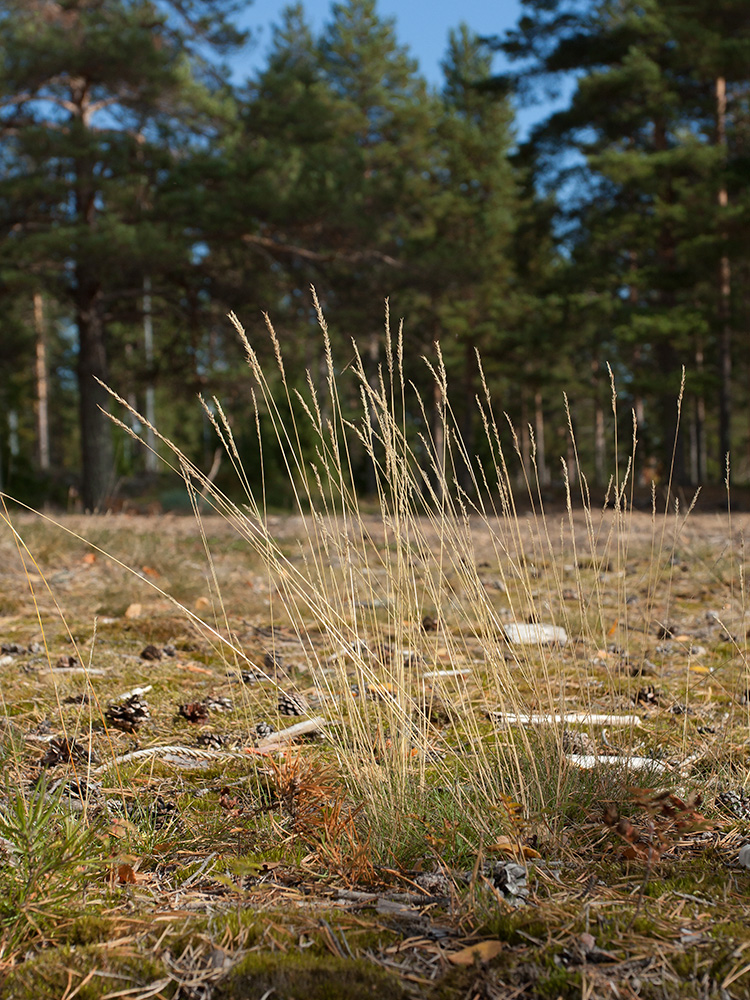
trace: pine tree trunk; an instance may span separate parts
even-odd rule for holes
[[[642,361],[642,345],[636,344],[633,349],[632,366],[636,386],[633,403],[633,412],[635,420],[635,430],[634,430],[637,442],[645,432],[645,408],[643,396],[638,386]],[[639,308],[639,291],[636,283],[632,280],[628,289],[628,300],[633,313]],[[638,265],[638,254],[632,250],[629,254],[632,271],[636,273]],[[647,449],[646,460],[650,461],[651,444],[647,442]]]
[[[36,413],[38,456],[39,467],[44,473],[50,469],[50,454],[48,408],[48,374],[46,348],[46,333],[44,317],[44,308],[42,294],[36,291],[33,298],[35,331],[36,337]]]
[[[76,322],[78,330],[79,352],[77,371],[78,380],[82,461],[82,486],[81,493],[84,509],[91,512],[102,509],[104,501],[114,487],[114,475],[110,423],[105,413],[109,407],[109,394],[95,381],[95,377],[106,382],[107,372],[104,327],[101,312],[100,293],[77,268]]]
[[[594,405],[594,480],[597,485],[602,485],[604,481],[605,449],[605,431],[604,412],[601,397],[600,374],[600,363],[598,358],[594,357],[592,361],[592,385]]]
[[[441,503],[445,496],[445,474],[446,470],[445,455],[445,428],[444,424],[445,414],[445,402],[442,387],[438,379],[434,379],[433,388],[433,420],[432,435],[435,452],[435,464],[436,496]]]
[[[18,410],[14,407],[9,410],[7,418],[8,422],[8,446],[10,457],[15,458],[19,457],[20,453],[19,424],[19,417]]]
[[[679,355],[669,334],[656,345],[655,352],[659,372],[663,377],[659,394],[663,453],[665,468],[674,484],[681,485],[685,482],[685,459],[684,436],[678,433],[679,429],[675,383],[680,371]],[[659,232],[657,250],[660,260],[664,284],[659,293],[660,306],[668,315],[675,305],[675,295],[666,279],[674,273],[676,253],[674,233],[670,221],[664,221]],[[656,119],[654,126],[654,147],[659,152],[667,150],[666,124],[663,119]],[[674,203],[673,183],[668,179],[661,196],[666,206]]]
[[[602,405],[600,394],[595,395],[595,420],[594,435],[595,481],[596,485],[603,485],[605,472],[605,430],[604,409]]]
[[[731,446],[731,389],[732,367],[731,302],[731,267],[728,255],[723,252],[719,264],[718,284],[719,302],[718,308],[719,320],[719,445],[721,467],[725,467],[726,458]],[[719,76],[716,80],[716,144],[725,151],[726,147],[726,80]],[[726,186],[723,181],[718,193],[718,204],[721,211],[728,206],[728,194]],[[722,232],[722,238],[726,241],[726,233]]]
[[[154,428],[155,422],[155,392],[151,370],[154,358],[151,285],[150,276],[145,276],[143,282],[143,322],[144,344],[144,358],[148,372],[145,390],[145,415],[147,422],[145,433],[146,450],[145,457],[145,468],[148,473],[156,473],[158,466],[158,456],[156,452],[156,440]]]
[[[705,429],[706,423],[706,405],[704,396],[700,395],[697,401],[697,410],[696,425],[698,433],[698,467],[699,481],[697,485],[701,485],[706,480],[707,474],[707,460],[706,437]]]
[[[471,462],[475,449],[475,407],[477,367],[474,339],[468,336],[465,343],[464,366],[464,395],[461,428],[461,435],[468,461]],[[473,485],[471,471],[457,456],[459,464],[457,471],[460,484],[467,492],[471,492]]]
[[[519,483],[523,485],[525,480],[530,476],[530,444],[529,421],[528,391],[525,379],[521,389],[521,416],[520,439],[521,457],[523,472],[519,479]]]
[[[695,431],[696,464],[695,469],[695,485],[701,485],[706,479],[706,464],[707,460],[706,451],[705,426],[706,411],[705,398],[702,389],[695,399],[695,413],[694,417]],[[703,375],[704,363],[704,355],[702,342],[699,338],[696,346],[695,357],[696,371],[699,377]]]
[[[97,275],[98,262],[92,258],[76,261],[73,297],[79,347],[77,370],[82,461],[81,480],[81,497],[84,510],[92,512],[102,509],[106,498],[114,487],[114,474],[110,423],[105,414],[109,407],[109,395],[95,380],[107,380],[106,347],[100,282]],[[76,223],[91,235],[97,228],[97,185],[89,132],[92,118],[92,96],[89,82],[83,78],[72,78],[70,86],[70,99],[73,109],[69,123],[71,140],[81,150],[74,160],[74,207]]]
[[[536,458],[539,483],[543,488],[550,484],[550,476],[546,461],[545,436],[545,430],[543,400],[541,391],[537,390],[534,397],[535,409],[535,432],[537,453]]]
[[[676,485],[684,485],[686,477],[684,435],[680,433],[679,418],[677,406],[677,396],[665,377],[664,383],[665,387],[660,393],[660,399],[662,419],[663,447],[667,477]],[[675,373],[678,369],[677,354],[670,342],[662,342],[657,347],[656,354],[659,371],[666,376]]]
[[[367,354],[369,362],[368,381],[374,393],[379,394],[378,368],[380,345],[380,332],[374,329],[370,334],[368,340]],[[367,472],[367,493],[374,496],[377,489],[377,478],[375,464],[368,459]],[[377,430],[377,416],[375,408],[370,403],[370,418],[373,430]]]

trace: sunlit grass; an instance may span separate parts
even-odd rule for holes
[[[135,523],[123,518],[70,519],[61,525],[5,510],[4,557],[22,567],[8,587],[7,621],[33,620],[41,641],[35,671],[3,685],[5,727],[0,751],[30,815],[42,800],[56,818],[46,824],[51,858],[71,824],[92,841],[98,870],[90,903],[148,890],[157,872],[178,891],[207,865],[213,881],[240,895],[277,865],[290,866],[311,881],[364,886],[418,871],[445,871],[466,915],[500,905],[481,878],[487,864],[507,857],[572,865],[618,836],[601,830],[604,806],[632,809],[632,786],[720,789],[742,782],[748,709],[739,696],[747,685],[743,557],[731,525],[715,528],[722,547],[692,528],[692,504],[655,490],[650,516],[632,508],[639,431],[611,444],[613,475],[604,505],[594,507],[582,468],[563,466],[566,504],[548,509],[537,479],[533,435],[529,472],[524,469],[518,433],[495,407],[485,380],[476,403],[490,460],[480,465],[463,445],[439,350],[430,365],[441,404],[436,422],[404,374],[402,331],[386,333],[385,364],[373,380],[359,358],[339,371],[319,312],[327,372],[322,389],[309,378],[305,392],[294,391],[271,323],[277,368],[267,373],[235,318],[249,363],[261,474],[251,482],[242,465],[229,418],[216,398],[203,406],[237,475],[238,491],[225,494],[171,442],[157,435],[162,456],[184,483],[195,519]],[[49,715],[67,738],[97,748],[96,762],[70,764],[74,774],[103,788],[75,819],[64,818],[57,799],[40,799],[31,776],[40,747],[23,736]],[[301,719],[321,718],[322,740],[273,748],[255,747],[258,722],[283,728],[300,720],[278,712],[279,694],[306,696]],[[269,513],[264,487],[270,427],[282,457],[297,509],[285,517]],[[151,718],[136,734],[114,729],[106,709],[128,691],[147,685]],[[709,598],[728,640],[706,651],[674,629],[674,621],[701,614]],[[206,728],[192,725],[177,709],[220,690],[234,702],[231,717],[213,713]],[[5,954],[42,939],[18,914]],[[145,643],[172,644],[175,656],[152,664],[138,656]],[[376,497],[363,499],[355,485],[364,460],[370,462]],[[212,755],[195,744],[204,730],[234,740]],[[50,877],[63,907],[77,887],[65,871]],[[513,643],[509,626],[539,630],[536,643]],[[55,666],[61,651],[74,657],[82,672],[68,676]],[[580,767],[580,758],[607,755],[620,763]],[[565,630],[566,643],[544,641],[545,626]],[[162,795],[180,804],[165,817],[157,813]],[[459,486],[458,468],[471,468],[471,489]],[[194,770],[180,768],[200,751],[207,755]],[[672,652],[653,649],[661,634]]]
[[[402,327],[394,337],[386,320],[385,361],[373,380],[357,351],[349,369],[358,387],[360,414],[353,416],[342,392],[326,324],[315,298],[327,369],[323,390],[308,375],[305,393],[291,387],[273,325],[266,321],[276,357],[275,391],[238,319],[231,317],[245,348],[253,385],[260,467],[265,469],[260,421],[272,427],[294,496],[299,535],[297,553],[279,540],[268,517],[263,481],[251,482],[244,471],[229,419],[217,398],[203,406],[234,468],[244,496],[239,504],[220,491],[171,441],[159,437],[172,465],[184,478],[209,563],[213,567],[203,512],[207,507],[230,523],[267,571],[271,617],[285,621],[307,645],[310,672],[330,711],[345,723],[329,729],[340,775],[363,809],[369,830],[397,828],[436,783],[447,787],[446,810],[472,817],[477,842],[502,830],[506,801],[518,802],[529,815],[542,806],[562,822],[573,766],[562,745],[570,684],[576,684],[575,711],[592,715],[619,715],[642,684],[638,675],[639,637],[652,631],[669,612],[674,554],[691,511],[673,503],[669,487],[659,514],[654,494],[649,561],[636,580],[630,577],[633,475],[637,446],[635,425],[626,456],[615,436],[612,457],[614,470],[603,510],[594,510],[583,470],[562,465],[567,493],[567,512],[547,516],[538,480],[532,432],[531,476],[524,469],[517,432],[495,408],[482,373],[482,393],[476,400],[491,461],[483,466],[467,453],[450,402],[450,392],[439,348],[430,367],[439,399],[439,419],[430,423],[424,401],[404,376]],[[509,644],[504,627],[513,622],[563,627],[569,643]],[[364,512],[353,472],[355,450],[371,462],[379,513]],[[425,706],[436,699],[451,703],[461,717],[461,746],[432,723]],[[214,575],[215,638],[237,657],[218,582]],[[532,712],[555,717],[543,724],[544,753],[539,752],[539,735],[525,725],[502,725],[502,715],[517,717]],[[592,683],[590,664],[576,659],[580,647],[600,651],[606,683]],[[627,721],[616,739],[626,756],[639,738]],[[455,753],[470,758],[470,781],[455,780]],[[497,568],[497,593],[489,590],[480,568],[489,561]],[[311,629],[328,637],[325,658],[310,638]],[[457,468],[469,468],[472,489],[459,486]],[[407,412],[422,412],[421,432],[408,423]],[[436,622],[434,635],[422,626],[429,618]],[[515,498],[521,482],[523,515]],[[627,655],[610,654],[609,647],[618,645]],[[547,823],[554,835],[558,819]]]

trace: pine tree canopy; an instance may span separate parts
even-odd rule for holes
[[[212,467],[212,431],[193,404],[196,392],[215,393],[239,414],[241,426],[266,428],[264,412],[251,413],[241,351],[225,318],[232,309],[250,325],[262,311],[274,316],[295,387],[324,389],[324,358],[308,296],[314,283],[331,319],[333,345],[342,353],[343,407],[359,406],[359,390],[347,367],[353,337],[375,388],[384,362],[383,300],[404,319],[404,364],[423,401],[403,415],[407,435],[436,435],[444,401],[421,357],[433,357],[438,340],[467,456],[482,450],[475,431],[481,355],[484,381],[513,426],[524,472],[554,490],[561,451],[572,470],[563,389],[574,409],[578,462],[591,483],[607,483],[607,431],[630,435],[631,410],[637,415],[640,464],[632,473],[643,486],[669,472],[682,484],[724,479],[729,451],[736,481],[750,478],[750,441],[746,419],[750,361],[747,352],[750,189],[750,16],[745,0],[525,0],[515,29],[487,40],[460,23],[448,35],[439,85],[430,84],[376,0],[335,2],[318,33],[299,2],[280,12],[260,67],[244,79],[236,55],[254,29],[253,8],[240,0],[0,0],[0,293],[2,304],[0,401],[14,422],[0,432],[0,473],[11,468],[21,491],[61,499],[77,489],[84,509],[104,509],[122,484],[155,474],[153,464],[111,430],[103,381],[156,417],[164,433],[185,433],[191,458]],[[542,116],[523,139],[513,117],[516,106],[568,90],[571,100]],[[353,474],[363,490],[374,487],[372,461],[353,446]],[[40,446],[39,395],[42,378],[52,411],[50,442]],[[611,414],[608,364],[617,380],[621,416]],[[238,444],[251,467],[259,458],[241,433]],[[469,468],[455,468],[456,482],[471,493]]]

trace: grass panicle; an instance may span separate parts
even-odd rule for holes
[[[696,778],[715,794],[736,785],[746,769],[750,700],[737,694],[748,687],[744,544],[732,514],[718,553],[691,527],[696,501],[676,494],[670,474],[661,494],[653,485],[650,516],[635,510],[639,428],[634,416],[625,454],[611,369],[612,470],[603,504],[597,505],[580,457],[571,408],[564,399],[569,441],[561,466],[562,502],[552,502],[538,427],[517,428],[494,398],[479,355],[476,412],[485,440],[469,449],[439,344],[424,362],[431,384],[421,394],[406,372],[403,322],[393,333],[387,303],[381,366],[353,342],[341,366],[314,289],[324,371],[292,373],[270,318],[264,317],[274,359],[267,370],[236,315],[230,317],[244,347],[250,375],[259,472],[250,476],[229,414],[217,398],[199,401],[237,480],[225,489],[179,448],[114,391],[123,415],[112,420],[133,437],[134,416],[187,491],[196,529],[161,521],[160,535],[118,530],[105,519],[65,523],[57,544],[49,543],[48,514],[32,522],[4,502],[2,519],[22,566],[43,642],[33,682],[48,684],[63,733],[54,745],[70,778],[93,791],[78,811],[49,787],[33,748],[49,738],[38,695],[2,693],[1,757],[17,786],[0,797],[0,851],[3,855],[0,958],[12,965],[27,947],[46,945],[52,922],[84,900],[97,918],[169,881],[172,908],[206,879],[239,900],[234,930],[201,929],[201,946],[173,931],[168,950],[153,936],[153,978],[143,992],[222,978],[206,956],[224,943],[238,961],[260,935],[287,949],[284,927],[249,932],[240,919],[263,885],[286,891],[302,874],[313,886],[343,885],[357,899],[391,879],[420,900],[422,874],[433,876],[438,898],[459,926],[495,935],[509,946],[543,940],[535,919],[518,917],[501,886],[505,861],[534,865],[533,904],[547,898],[549,920],[590,937],[587,868],[597,858],[602,914],[625,878],[622,863],[642,864],[627,909],[601,918],[602,944],[645,927],[656,868],[702,820],[697,797],[682,789]],[[93,629],[65,621],[78,584],[60,601],[44,567],[77,557],[84,542],[92,581],[108,552],[114,553]],[[697,614],[690,577],[693,566],[722,601],[705,628],[723,642],[708,654],[675,624],[685,606]],[[149,654],[119,658],[115,682],[108,675],[108,644],[122,644],[122,624],[143,631]],[[269,503],[272,453],[289,483],[294,511],[280,516]],[[308,942],[344,960],[348,940],[323,921]],[[152,702],[142,730],[111,710],[134,693]],[[314,743],[274,742],[273,732],[301,721],[322,732]],[[559,963],[537,977],[554,996],[568,969]],[[723,955],[723,981],[734,983],[742,968]],[[562,902],[554,897],[568,868],[577,874]],[[191,758],[204,768],[196,778],[179,771]],[[472,985],[452,969],[460,996]],[[62,669],[52,649],[65,642]],[[669,783],[671,799],[652,791]],[[171,531],[175,555],[164,552]]]

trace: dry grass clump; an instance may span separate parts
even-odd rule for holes
[[[579,901],[596,895],[602,915],[597,947],[616,949],[626,937],[685,924],[680,893],[699,900],[678,864],[701,858],[701,874],[714,889],[741,838],[749,722],[743,518],[704,520],[666,491],[649,513],[636,512],[632,500],[636,431],[626,457],[613,448],[614,476],[602,509],[594,509],[582,471],[565,468],[566,503],[546,511],[533,451],[526,469],[515,430],[495,412],[487,385],[476,402],[486,436],[483,465],[465,451],[439,350],[432,368],[440,417],[432,424],[404,372],[402,331],[385,330],[385,363],[374,378],[360,359],[337,371],[324,318],[317,309],[327,367],[324,384],[294,390],[270,322],[278,369],[267,374],[236,318],[252,375],[261,476],[255,483],[246,475],[228,417],[216,398],[204,407],[237,474],[241,499],[225,494],[171,442],[157,435],[161,452],[185,483],[196,520],[160,518],[158,531],[123,517],[68,520],[59,546],[45,521],[5,511],[0,551],[1,637],[11,651],[0,662],[4,718],[0,753],[19,790],[0,797],[0,846],[19,860],[3,877],[7,904],[0,912],[0,957],[15,963],[25,946],[44,944],[49,924],[81,897],[96,915],[134,908],[274,906],[336,885],[398,917],[408,941],[419,936],[402,909],[429,899],[470,941],[492,934],[513,949],[543,939],[535,917],[514,916],[525,906],[545,912],[561,956],[555,968],[527,962],[526,979],[559,996],[577,979],[566,970],[591,956],[592,919]],[[269,434],[276,439],[297,510],[284,517],[269,512],[264,488]],[[425,940],[404,974],[425,982],[449,960]],[[207,956],[219,939],[207,930],[199,946],[189,937],[170,943],[170,956]],[[377,502],[361,502],[355,470],[364,457],[370,468]],[[159,963],[152,985],[180,983],[174,962],[154,953]],[[366,952],[391,970],[401,944],[390,941]],[[672,915],[656,912],[652,891],[657,871]],[[342,959],[348,946],[326,923],[325,947]],[[738,974],[729,951],[722,958],[721,983]],[[277,743],[274,733],[300,723],[304,729]],[[402,891],[398,899],[377,900],[394,881]],[[238,928],[233,959],[250,946]],[[288,935],[274,923],[271,933],[274,947]],[[453,969],[459,995],[470,987]],[[629,966],[617,983],[638,979]]]
[[[506,458],[501,430],[486,382],[477,403],[491,460],[482,466],[467,453],[452,411],[439,346],[433,371],[440,421],[432,424],[404,372],[402,327],[394,339],[386,317],[384,365],[370,377],[357,349],[349,371],[360,399],[359,415],[354,417],[333,358],[326,323],[315,298],[327,368],[323,390],[308,373],[306,393],[290,387],[278,338],[268,320],[282,392],[275,391],[238,319],[231,317],[244,344],[252,379],[261,470],[265,470],[261,429],[272,429],[295,496],[297,545],[281,542],[267,511],[263,484],[248,481],[229,421],[217,399],[203,406],[236,472],[245,497],[239,504],[223,493],[172,442],[160,438],[190,495],[212,576],[213,622],[195,620],[240,664],[247,655],[232,633],[206,532],[206,506],[232,526],[267,573],[270,612],[301,642],[319,701],[345,724],[328,731],[335,745],[339,771],[375,830],[388,815],[387,834],[428,803],[435,785],[447,786],[452,810],[470,820],[481,838],[497,833],[488,816],[499,815],[508,796],[530,812],[560,815],[572,782],[569,749],[582,746],[565,716],[573,706],[581,721],[604,717],[625,757],[643,743],[632,707],[649,694],[642,678],[649,670],[642,636],[674,636],[671,618],[676,565],[685,553],[690,512],[666,496],[663,516],[651,508],[647,564],[638,563],[631,497],[637,435],[634,427],[630,454],[623,458],[614,442],[614,475],[603,511],[593,510],[584,473],[575,470],[581,500],[577,511],[566,465],[567,505],[563,517],[546,515],[538,482],[532,434],[531,475],[524,469],[517,435],[510,425],[510,440],[531,513],[519,515],[514,490],[518,476]],[[356,489],[352,455],[356,446],[370,460],[378,513],[364,512]],[[568,643],[547,642],[542,627],[530,645],[508,641],[517,624],[564,628]],[[653,735],[668,742],[674,758],[689,755],[689,726]],[[691,638],[685,645],[684,698],[689,700],[696,685]],[[460,741],[447,739],[440,712],[460,716]],[[541,733],[520,723],[530,712],[544,718]],[[731,613],[744,614],[744,589],[740,584]],[[607,742],[595,730],[589,743],[603,755]],[[457,468],[470,470],[471,490],[459,485]],[[413,431],[408,412],[422,412],[422,431]],[[315,439],[314,459],[305,442]]]

